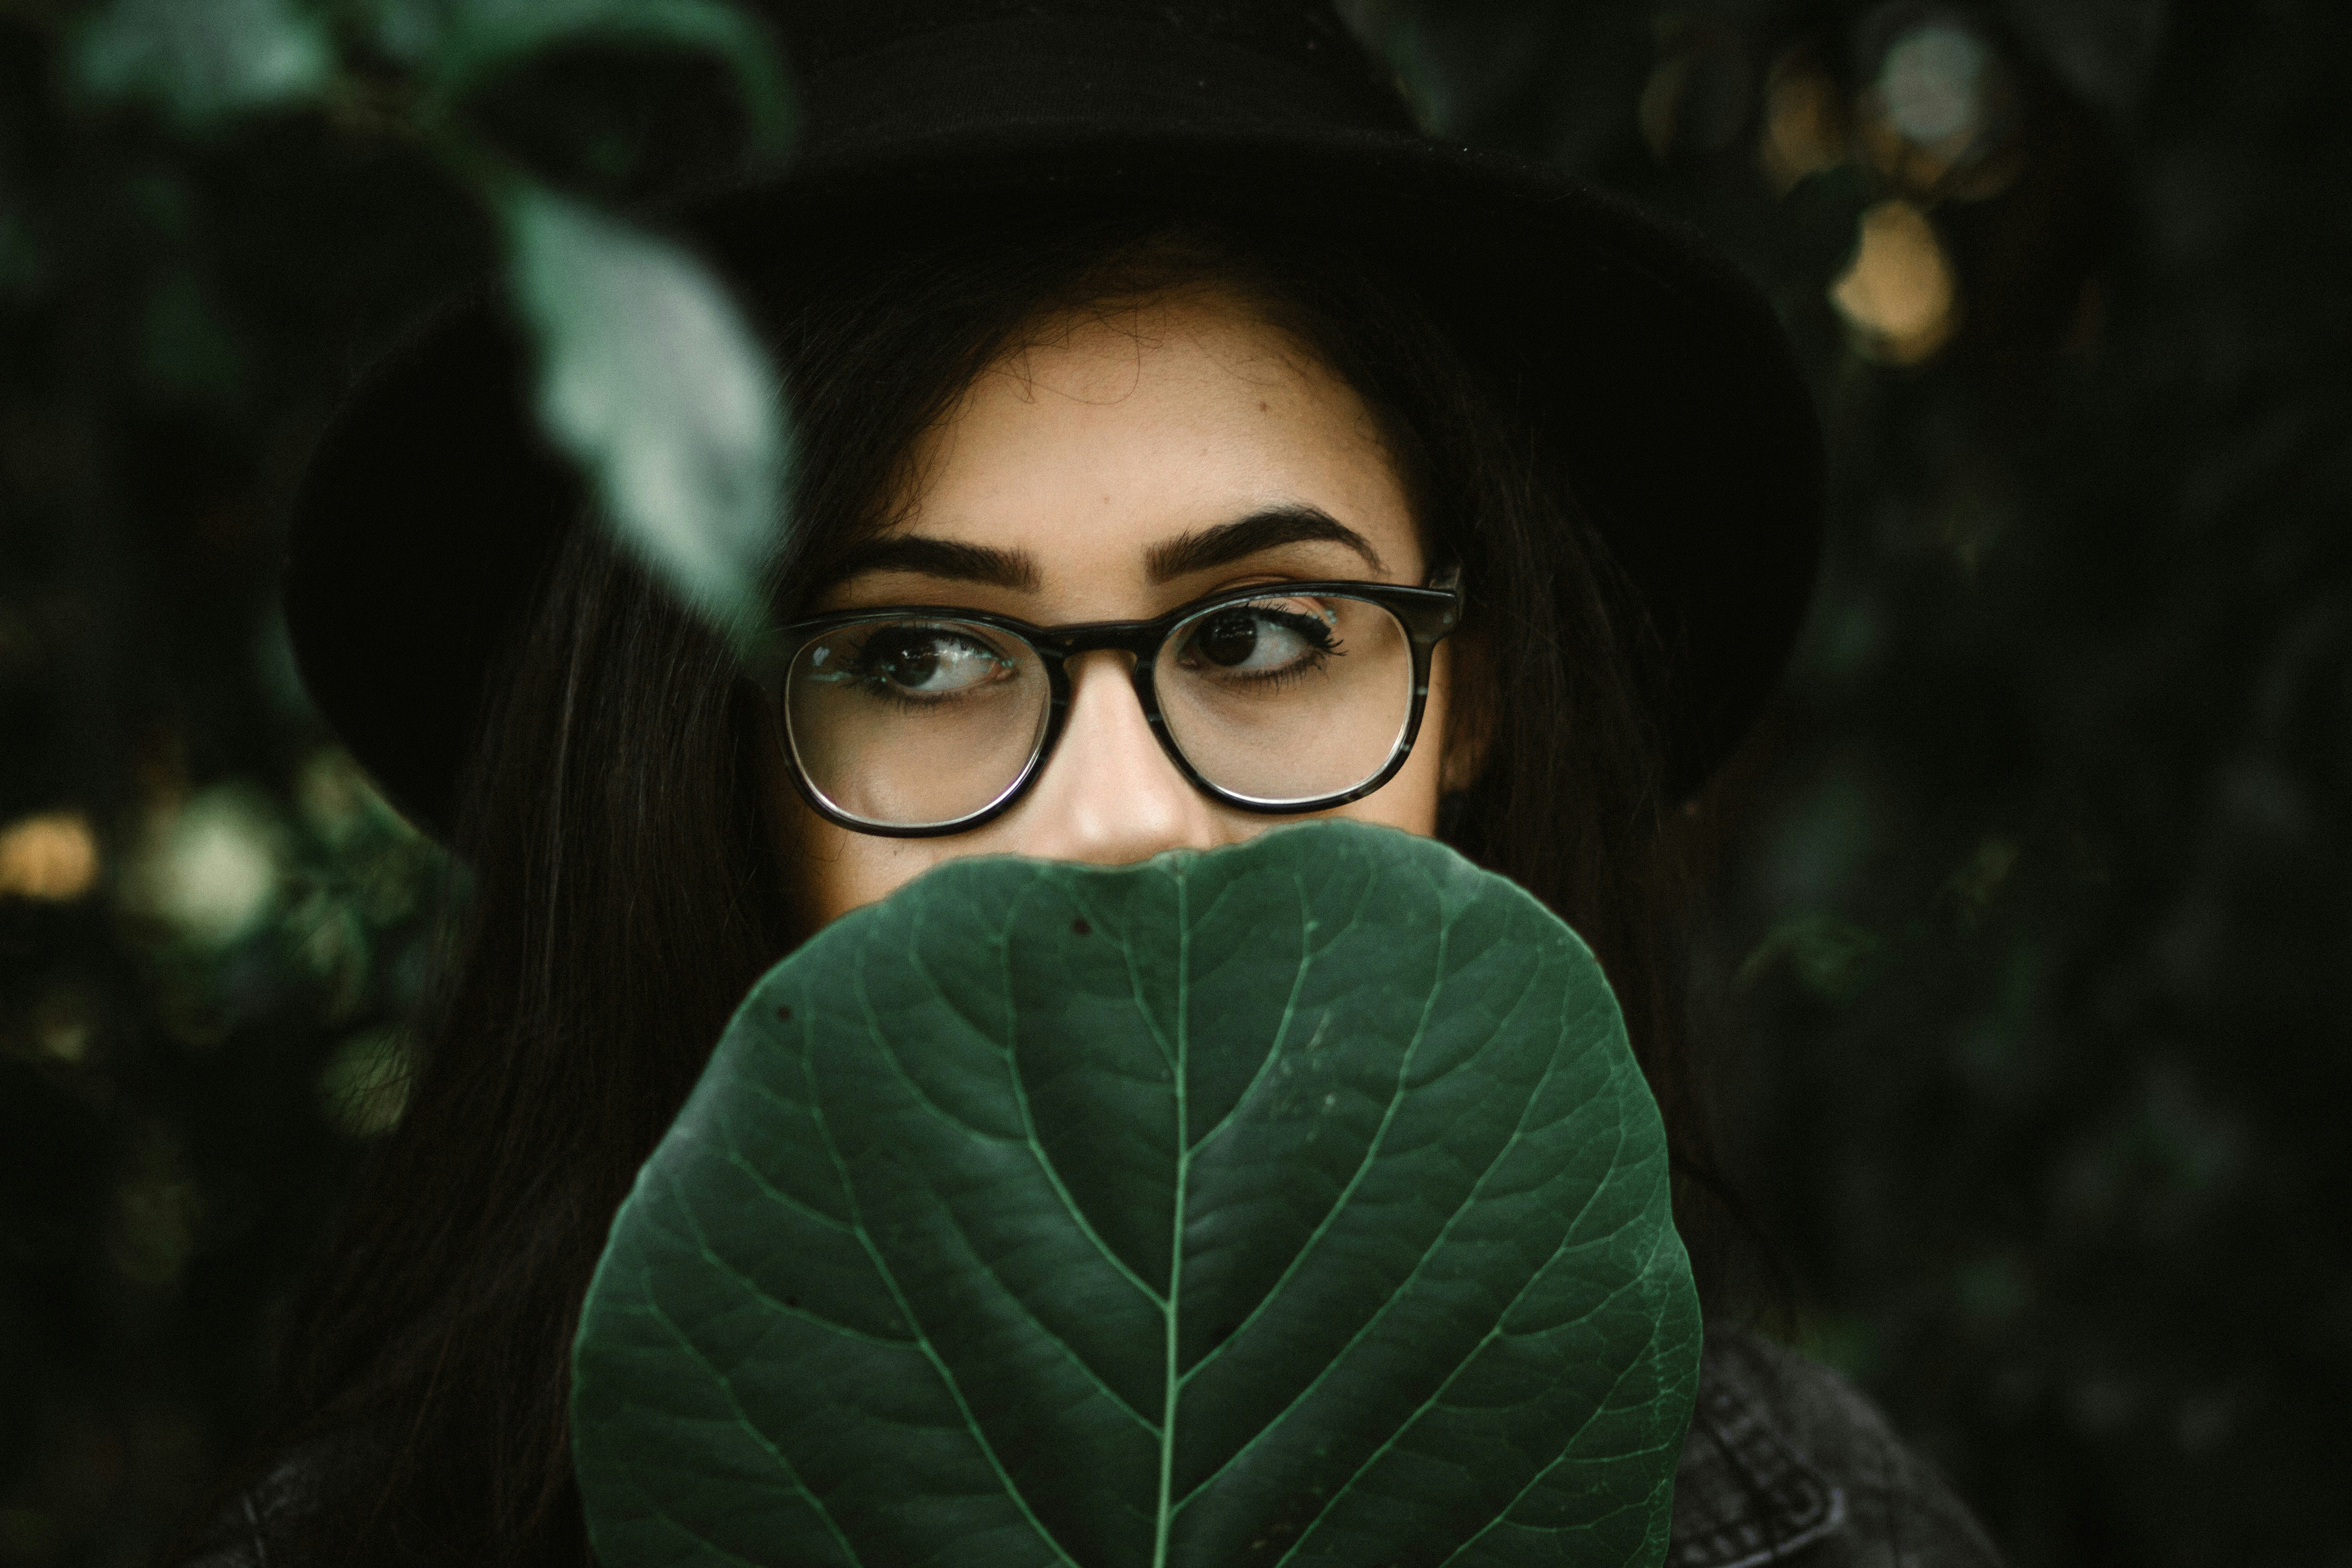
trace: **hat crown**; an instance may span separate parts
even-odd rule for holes
[[[1350,99],[1349,107],[1369,122],[1392,127],[1403,113],[1391,72],[1375,61],[1328,0],[754,0],[777,30],[793,68],[805,77],[823,74],[834,66],[898,47],[931,34],[977,27],[1030,25],[1055,28],[1059,37],[1102,39],[1104,47],[1151,47],[1154,33],[1171,43],[1217,46],[1240,50],[1311,75]]]

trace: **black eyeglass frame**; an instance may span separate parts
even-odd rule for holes
[[[864,608],[803,619],[778,629],[771,645],[780,656],[762,661],[761,685],[767,693],[795,788],[814,812],[838,826],[870,836],[905,838],[943,837],[976,829],[1015,805],[1043,772],[1061,739],[1074,693],[1066,663],[1078,655],[1109,648],[1132,655],[1131,683],[1139,706],[1162,751],[1190,784],[1213,800],[1254,814],[1288,816],[1328,809],[1366,796],[1386,784],[1409,759],[1423,718],[1434,647],[1458,626],[1463,602],[1458,568],[1448,568],[1424,586],[1340,580],[1258,583],[1206,595],[1150,620],[1083,623],[1048,627],[993,613],[956,606],[899,605]],[[811,643],[858,625],[908,619],[973,624],[1017,637],[1038,655],[1048,680],[1048,711],[1044,731],[1018,777],[980,811],[945,823],[908,826],[877,823],[851,816],[831,805],[809,779],[793,736],[784,682]],[[1346,791],[1297,802],[1266,802],[1228,792],[1204,778],[1183,753],[1168,729],[1157,697],[1154,669],[1161,647],[1178,626],[1224,606],[1269,598],[1319,596],[1360,599],[1388,610],[1406,630],[1412,663],[1412,690],[1407,720],[1387,762],[1373,776]]]

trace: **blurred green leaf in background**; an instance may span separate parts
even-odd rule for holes
[[[541,344],[540,413],[547,431],[593,476],[604,515],[626,545],[715,624],[746,637],[764,627],[764,584],[783,525],[782,393],[765,353],[717,279],[685,251],[534,186],[520,184],[501,198],[519,306]]]
[[[207,128],[236,113],[317,100],[335,73],[335,55],[323,19],[296,0],[114,0],[85,22],[78,38],[75,62],[81,85],[103,99],[145,98],[188,129]]]

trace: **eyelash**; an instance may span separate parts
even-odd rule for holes
[[[1222,678],[1228,685],[1247,686],[1271,694],[1304,679],[1309,672],[1324,668],[1329,659],[1345,656],[1345,643],[1332,635],[1329,625],[1319,616],[1260,607],[1255,613],[1304,637],[1309,644],[1309,656],[1295,664],[1273,671],[1228,673]]]
[[[1330,631],[1330,623],[1320,616],[1281,610],[1257,605],[1249,600],[1222,608],[1210,615],[1221,614],[1231,609],[1247,609],[1253,615],[1273,623],[1301,637],[1318,652],[1329,651],[1339,646]]]
[[[862,639],[842,662],[841,670],[866,690],[908,707],[929,707],[954,700],[953,696],[926,698],[914,696],[887,679],[881,668],[866,660],[866,650],[874,638]],[[940,634],[940,641],[953,640],[966,644],[976,657],[982,658],[1009,670],[1013,666],[986,644],[953,632]]]

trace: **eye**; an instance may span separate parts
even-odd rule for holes
[[[838,670],[819,679],[850,680],[897,695],[927,699],[952,698],[1006,677],[1016,666],[978,637],[950,626],[889,625],[876,629],[853,649],[844,649]],[[813,651],[812,663],[823,665],[829,649]]]
[[[1187,636],[1181,662],[1196,668],[1204,664],[1247,674],[1274,674],[1306,665],[1334,650],[1329,613],[1318,609],[1305,612],[1262,604],[1226,606],[1202,618]]]

